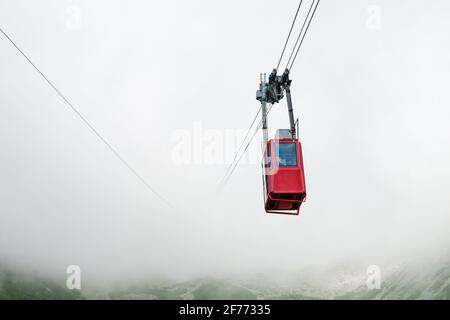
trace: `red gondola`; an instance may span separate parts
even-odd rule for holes
[[[301,143],[297,140],[287,136],[281,137],[279,135],[277,139],[272,139],[267,142],[264,158],[264,189],[265,211],[268,213],[287,214],[298,215],[300,209],[301,203],[305,201],[306,195],[306,190],[302,154]]]
[[[298,215],[301,204],[306,200],[306,192],[304,172],[301,144],[298,139],[298,127],[298,121],[294,122],[294,116],[290,91],[291,80],[289,78],[289,71],[287,68],[282,75],[278,76],[275,68],[269,76],[269,81],[267,82],[264,73],[261,77],[260,87],[256,95],[257,100],[261,101],[262,119],[263,143],[264,154],[263,159],[263,184],[265,211],[268,213]],[[290,125],[290,129],[279,129],[275,139],[268,140],[267,109],[267,103],[271,104],[278,103],[283,97],[285,92],[286,94]]]

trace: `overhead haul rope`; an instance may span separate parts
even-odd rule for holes
[[[276,69],[278,69],[285,51],[287,45],[296,20],[303,0],[301,0],[299,4],[296,12],[292,23],[287,37],[281,54],[277,65]]]
[[[261,127],[262,125],[262,120],[260,120],[254,132],[237,161],[235,163],[228,175],[224,175],[226,176],[222,179],[222,184],[225,185],[228,181],[231,176],[234,172],[238,164],[243,157],[257,133]],[[269,114],[271,109],[272,109],[273,104],[270,104],[268,108],[267,114]]]
[[[316,10],[320,2],[320,0],[317,0],[315,7],[310,19],[309,20],[305,31],[303,35],[301,40],[294,57],[289,68],[289,70],[291,70],[296,58],[298,54],[304,39],[309,28],[311,22],[314,17]],[[308,15],[305,20],[306,23],[307,18],[308,20],[309,12]],[[311,9],[311,8],[314,3],[314,0],[313,3],[311,4],[310,11]],[[302,28],[303,30],[303,27]],[[295,50],[295,47],[294,48]]]
[[[170,207],[174,207],[163,197],[141,176],[120,154],[99,132],[78,110],[61,92],[44,74],[32,61],[5,32],[0,26],[0,31],[6,38],[17,50],[30,64],[62,99],[70,108],[87,126],[107,147],[111,151],[131,172],[134,175],[146,186],[146,188],[159,198],[163,202]]]
[[[261,109],[261,105],[251,124],[247,131],[245,136],[240,145],[234,156],[232,161],[228,167],[224,175],[220,181],[219,180],[219,184],[223,182],[225,178],[228,174],[242,147],[247,139],[252,128],[256,120],[260,113],[262,108]]]
[[[308,20],[308,18],[315,2],[314,0],[312,1],[305,19],[303,22],[301,29],[299,33],[292,50],[287,62],[286,65],[285,69],[287,69],[289,64],[290,63],[296,49],[298,43],[303,33],[304,28]]]

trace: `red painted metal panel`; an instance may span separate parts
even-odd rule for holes
[[[301,143],[296,139],[281,139],[277,140],[269,140],[266,147],[266,152],[264,158],[265,186],[265,210],[269,213],[298,215],[301,203],[305,201],[306,195],[306,190],[302,152]],[[295,165],[282,165],[278,152],[280,143],[294,143],[296,151],[295,156],[296,158]]]

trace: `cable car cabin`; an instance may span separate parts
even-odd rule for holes
[[[301,144],[297,139],[293,139],[287,136],[269,140],[267,143],[264,158],[264,185],[265,209],[267,213],[284,214],[298,215],[300,209],[301,203],[305,201],[306,192]]]

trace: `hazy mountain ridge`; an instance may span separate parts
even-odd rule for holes
[[[430,265],[428,267],[406,264],[394,265],[381,267],[381,284],[380,289],[369,289],[366,284],[367,276],[365,268],[353,266],[335,269],[331,272],[318,273],[311,274],[305,271],[290,274],[242,277],[208,277],[179,283],[138,286],[118,291],[113,291],[108,295],[112,299],[219,299],[372,299],[427,299],[446,300],[450,299],[450,263]]]
[[[257,273],[250,275],[241,275],[214,277],[201,277],[187,281],[171,282],[166,279],[162,280],[144,280],[130,285],[125,282],[115,289],[97,288],[93,291],[86,289],[81,291],[65,289],[64,284],[36,275],[32,275],[6,268],[0,268],[0,299],[82,299],[86,298],[99,299],[176,299],[184,300],[205,299],[324,299],[450,299],[450,264],[448,260],[436,262],[389,264],[380,267],[381,273],[381,288],[369,290],[366,284],[367,279],[366,266],[361,264],[336,267],[323,271],[307,269],[290,272],[275,271],[268,273]],[[90,287],[95,288],[91,283]]]

